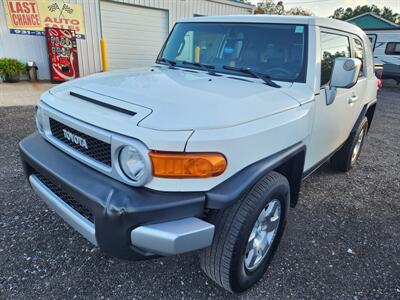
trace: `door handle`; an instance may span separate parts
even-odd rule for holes
[[[351,104],[357,102],[359,99],[359,97],[355,95],[351,96],[348,98],[348,103]]]

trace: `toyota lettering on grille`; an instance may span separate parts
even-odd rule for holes
[[[88,147],[87,143],[85,139],[65,129],[63,129],[64,138],[86,149],[88,149]]]

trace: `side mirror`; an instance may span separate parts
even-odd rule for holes
[[[357,83],[361,68],[362,63],[360,59],[354,58],[347,58],[339,57],[335,59],[333,69],[331,76],[329,88],[328,87],[326,91],[327,99],[327,105],[332,104],[336,96],[336,88],[345,88],[347,89],[353,87]]]

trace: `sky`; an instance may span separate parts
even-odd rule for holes
[[[348,7],[354,7],[358,5],[370,5],[374,4],[381,8],[384,6],[391,8],[395,12],[400,13],[400,0],[283,0],[283,2],[285,9],[289,9],[293,7],[299,6],[307,9],[313,12],[315,15],[325,17],[332,15],[335,9],[341,7],[347,8]],[[261,0],[249,0],[252,4],[256,5]],[[280,0],[274,0],[275,3]]]

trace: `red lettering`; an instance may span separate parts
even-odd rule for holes
[[[34,2],[30,2],[32,3],[29,3],[31,7],[31,12],[33,13],[37,13],[36,7],[36,3]]]
[[[24,12],[23,11],[23,10],[22,6],[20,2],[16,2],[15,5],[15,12],[18,13]]]
[[[39,27],[41,22],[36,8],[36,2],[28,1],[9,1],[8,3],[10,12],[10,16],[12,21],[15,26],[26,27]]]
[[[80,24],[79,20],[73,19],[71,20],[71,24],[75,25],[79,25]]]
[[[30,1],[22,2],[15,2],[9,1],[8,4],[9,4],[10,12],[13,13],[27,13],[25,14],[33,13],[33,14],[37,13],[36,4],[36,2],[28,2]]]
[[[25,13],[27,14],[30,13],[29,3],[28,2],[24,2],[22,3],[21,4],[24,14]]]
[[[18,25],[17,15],[12,15],[11,17],[14,25]]]
[[[39,16],[34,14],[14,14],[11,16],[14,25],[24,27],[38,27],[40,24]]]
[[[62,19],[60,17],[59,19],[55,18],[53,20],[54,23],[60,23],[61,24],[62,23]]]
[[[8,2],[11,14],[12,13],[16,13],[14,6],[14,3],[12,2]]]

